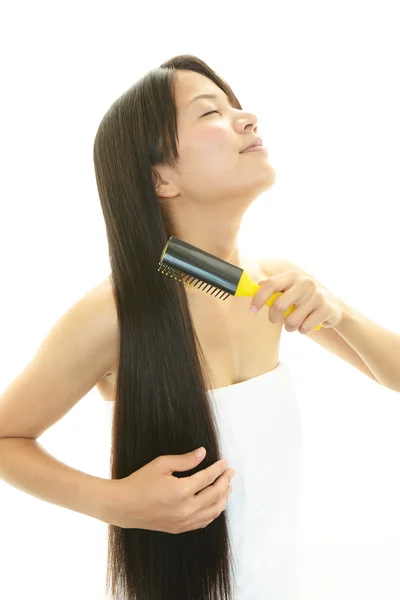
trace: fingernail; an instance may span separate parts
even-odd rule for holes
[[[250,307],[250,311],[253,313],[255,313],[259,310],[258,309],[255,305],[251,305]]]

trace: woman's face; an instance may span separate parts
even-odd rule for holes
[[[268,160],[267,152],[256,152],[240,153],[257,137],[261,137],[258,131],[257,118],[254,114],[232,107],[225,93],[213,82],[206,77],[193,71],[176,70],[175,102],[177,107],[178,129],[178,163],[173,172],[173,180],[181,197],[188,201],[204,205],[217,201],[250,202],[274,183],[275,173]],[[194,99],[199,94],[211,94],[216,97]]]

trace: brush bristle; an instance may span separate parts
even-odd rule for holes
[[[168,265],[161,261],[159,265],[158,271],[165,275],[169,276],[191,287],[196,287],[199,285],[198,289],[207,293],[213,296],[215,294],[215,298],[225,301],[231,294],[222,290],[219,288],[201,280],[192,276],[191,276],[179,269],[174,268]]]

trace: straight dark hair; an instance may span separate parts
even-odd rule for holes
[[[158,272],[161,253],[173,230],[166,208],[156,195],[152,166],[162,163],[175,166],[177,159],[177,116],[175,100],[175,69],[184,69],[199,73],[207,77],[226,93],[232,105],[241,110],[241,105],[229,86],[205,63],[193,55],[179,55],[147,73],[114,102],[101,121],[94,140],[94,161],[96,180],[107,232],[112,285],[118,316],[120,338],[110,463],[112,480],[127,477],[159,456],[187,453],[201,446],[206,448],[206,458],[193,470],[174,474],[184,478],[208,467],[221,459],[217,425],[206,390],[214,387],[213,378],[195,331],[183,282],[179,282]],[[232,598],[234,573],[231,543],[228,532],[226,510],[206,527],[178,534],[108,525],[107,591],[115,598],[127,600],[228,600]]]

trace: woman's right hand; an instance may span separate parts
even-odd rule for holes
[[[104,522],[124,528],[136,528],[177,534],[206,527],[224,511],[232,489],[230,482],[235,473],[232,468],[227,468],[225,460],[220,460],[205,469],[185,478],[177,478],[171,473],[188,471],[196,467],[204,458],[206,453],[203,449],[203,456],[196,457],[194,451],[181,455],[166,455],[160,456],[128,476],[118,480],[110,479],[106,513],[102,519]]]

